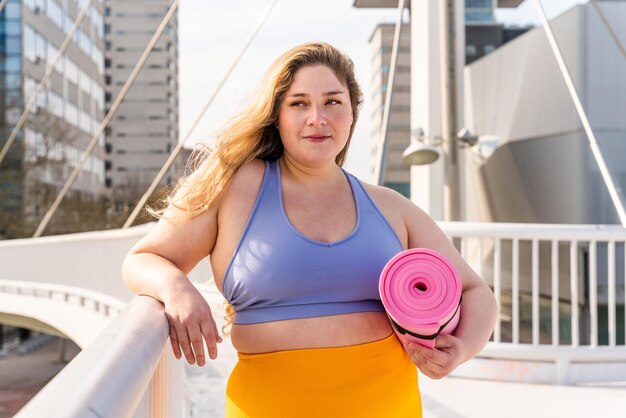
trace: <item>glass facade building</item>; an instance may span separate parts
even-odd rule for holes
[[[9,0],[0,15],[0,146],[3,146],[47,71],[54,62],[54,70],[49,80],[36,98],[29,117],[17,136],[0,168],[0,210],[9,212],[18,219],[40,219],[49,206],[49,196],[56,195],[78,162],[104,117],[105,105],[104,82],[104,17],[102,0],[95,0],[89,4],[88,0]],[[93,201],[101,199],[106,191],[104,180],[104,136],[100,136],[99,143],[83,166],[70,191],[70,196]],[[61,46],[84,6],[88,11],[75,32],[64,54],[55,62]],[[0,237],[6,228],[6,219],[0,217]]]
[[[465,18],[466,22],[496,22],[494,11],[495,7],[494,0],[465,0]]]

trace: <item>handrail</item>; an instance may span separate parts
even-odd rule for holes
[[[87,289],[71,286],[48,283],[14,280],[0,280],[0,293],[11,293],[49,299],[53,299],[55,295],[60,295],[65,302],[71,303],[73,298],[78,298],[78,305],[82,307],[86,307],[86,302],[90,301],[94,302],[95,311],[109,317],[116,315],[127,305],[117,298]]]
[[[626,240],[626,228],[619,225],[596,225],[564,224],[541,224],[507,223],[453,222],[438,222],[439,226],[447,233],[454,236],[467,235],[474,237],[497,238],[512,238],[550,240],[554,239],[567,241],[576,240],[582,241],[589,240],[603,241],[614,240]]]
[[[131,302],[91,344],[81,352],[17,414],[16,418],[38,418],[46,416],[63,417],[132,417],[145,394],[149,398],[143,405],[141,417],[183,416],[182,385],[178,384],[183,371],[181,362],[171,362],[171,352],[164,349],[168,336],[168,324],[162,305],[154,299],[147,296],[137,296]],[[152,378],[152,388],[147,389]]]
[[[538,346],[530,344],[496,343],[489,342],[481,352],[479,356],[483,358],[502,359],[509,359],[531,361],[552,361],[587,362],[626,362],[626,347],[592,346],[575,347],[567,346]]]
[[[463,256],[493,289],[501,314],[496,324],[492,340],[473,361],[461,366],[454,374],[463,377],[559,384],[621,380],[626,372],[626,346],[617,336],[625,331],[618,328],[618,302],[626,290],[618,291],[618,287],[623,281],[617,274],[619,264],[626,264],[626,229],[620,225],[585,225],[497,223],[440,222],[439,226],[452,239],[460,239]],[[600,308],[605,309],[607,320],[601,319]]]

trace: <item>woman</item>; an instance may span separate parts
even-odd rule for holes
[[[363,183],[341,169],[357,118],[362,95],[354,76],[352,60],[326,43],[308,43],[287,51],[272,64],[252,105],[223,132],[213,153],[187,178],[182,180],[156,226],[130,252],[123,265],[123,279],[134,292],[149,295],[163,302],[170,326],[170,340],[177,359],[184,355],[190,364],[205,364],[204,339],[211,359],[217,358],[216,343],[221,342],[210,308],[185,275],[204,257],[210,256],[215,283],[235,310],[231,338],[240,358],[227,385],[226,417],[413,417],[422,415],[416,368],[432,378],[441,378],[478,353],[489,338],[496,318],[495,300],[488,286],[470,269],[432,219],[406,199],[390,189]],[[394,254],[410,247],[428,247],[443,253],[458,268],[463,286],[462,318],[454,334],[438,336],[434,351],[411,343],[403,347],[394,334],[378,296],[377,285],[381,269]]]

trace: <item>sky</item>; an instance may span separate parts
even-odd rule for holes
[[[353,138],[346,165],[347,170],[368,181],[368,171],[370,142],[369,109],[370,51],[368,41],[378,23],[395,23],[398,11],[391,9],[357,9],[352,6],[354,0],[278,0],[269,17],[233,71],[186,144],[191,146],[198,141],[211,142],[221,127],[239,111],[243,110],[265,71],[276,57],[291,47],[310,41],[325,41],[346,52],[354,60],[356,76],[364,92],[365,100]],[[244,43],[272,1],[233,0],[216,2],[203,0],[184,0],[179,7],[179,51],[180,137],[184,138],[242,48]],[[539,20],[533,0],[526,0],[516,9],[496,9],[496,19],[510,25],[537,25]],[[584,0],[542,0],[548,18],[554,18]]]

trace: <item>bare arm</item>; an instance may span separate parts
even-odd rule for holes
[[[448,238],[433,220],[425,213],[406,199],[403,204],[403,218],[407,231],[409,248],[423,247],[435,250],[444,255],[457,269],[462,282],[463,300],[461,307],[459,324],[452,335],[440,335],[436,340],[435,351],[416,344],[411,344],[407,347],[407,351],[423,373],[434,378],[440,378],[449,374],[459,365],[469,360],[478,354],[486,344],[494,327],[497,315],[497,308],[494,295],[486,284],[471,268],[461,256]]]
[[[197,363],[202,366],[205,360],[202,338],[206,341],[210,358],[216,358],[217,354],[216,342],[221,342],[217,329],[208,304],[188,279],[187,275],[199,261],[210,254],[216,239],[217,231],[217,208],[187,220],[174,210],[169,210],[150,232],[133,247],[125,258],[122,269],[122,277],[127,286],[135,293],[151,296],[163,303],[170,327],[170,339],[174,353],[179,359],[182,351],[190,364]]]

